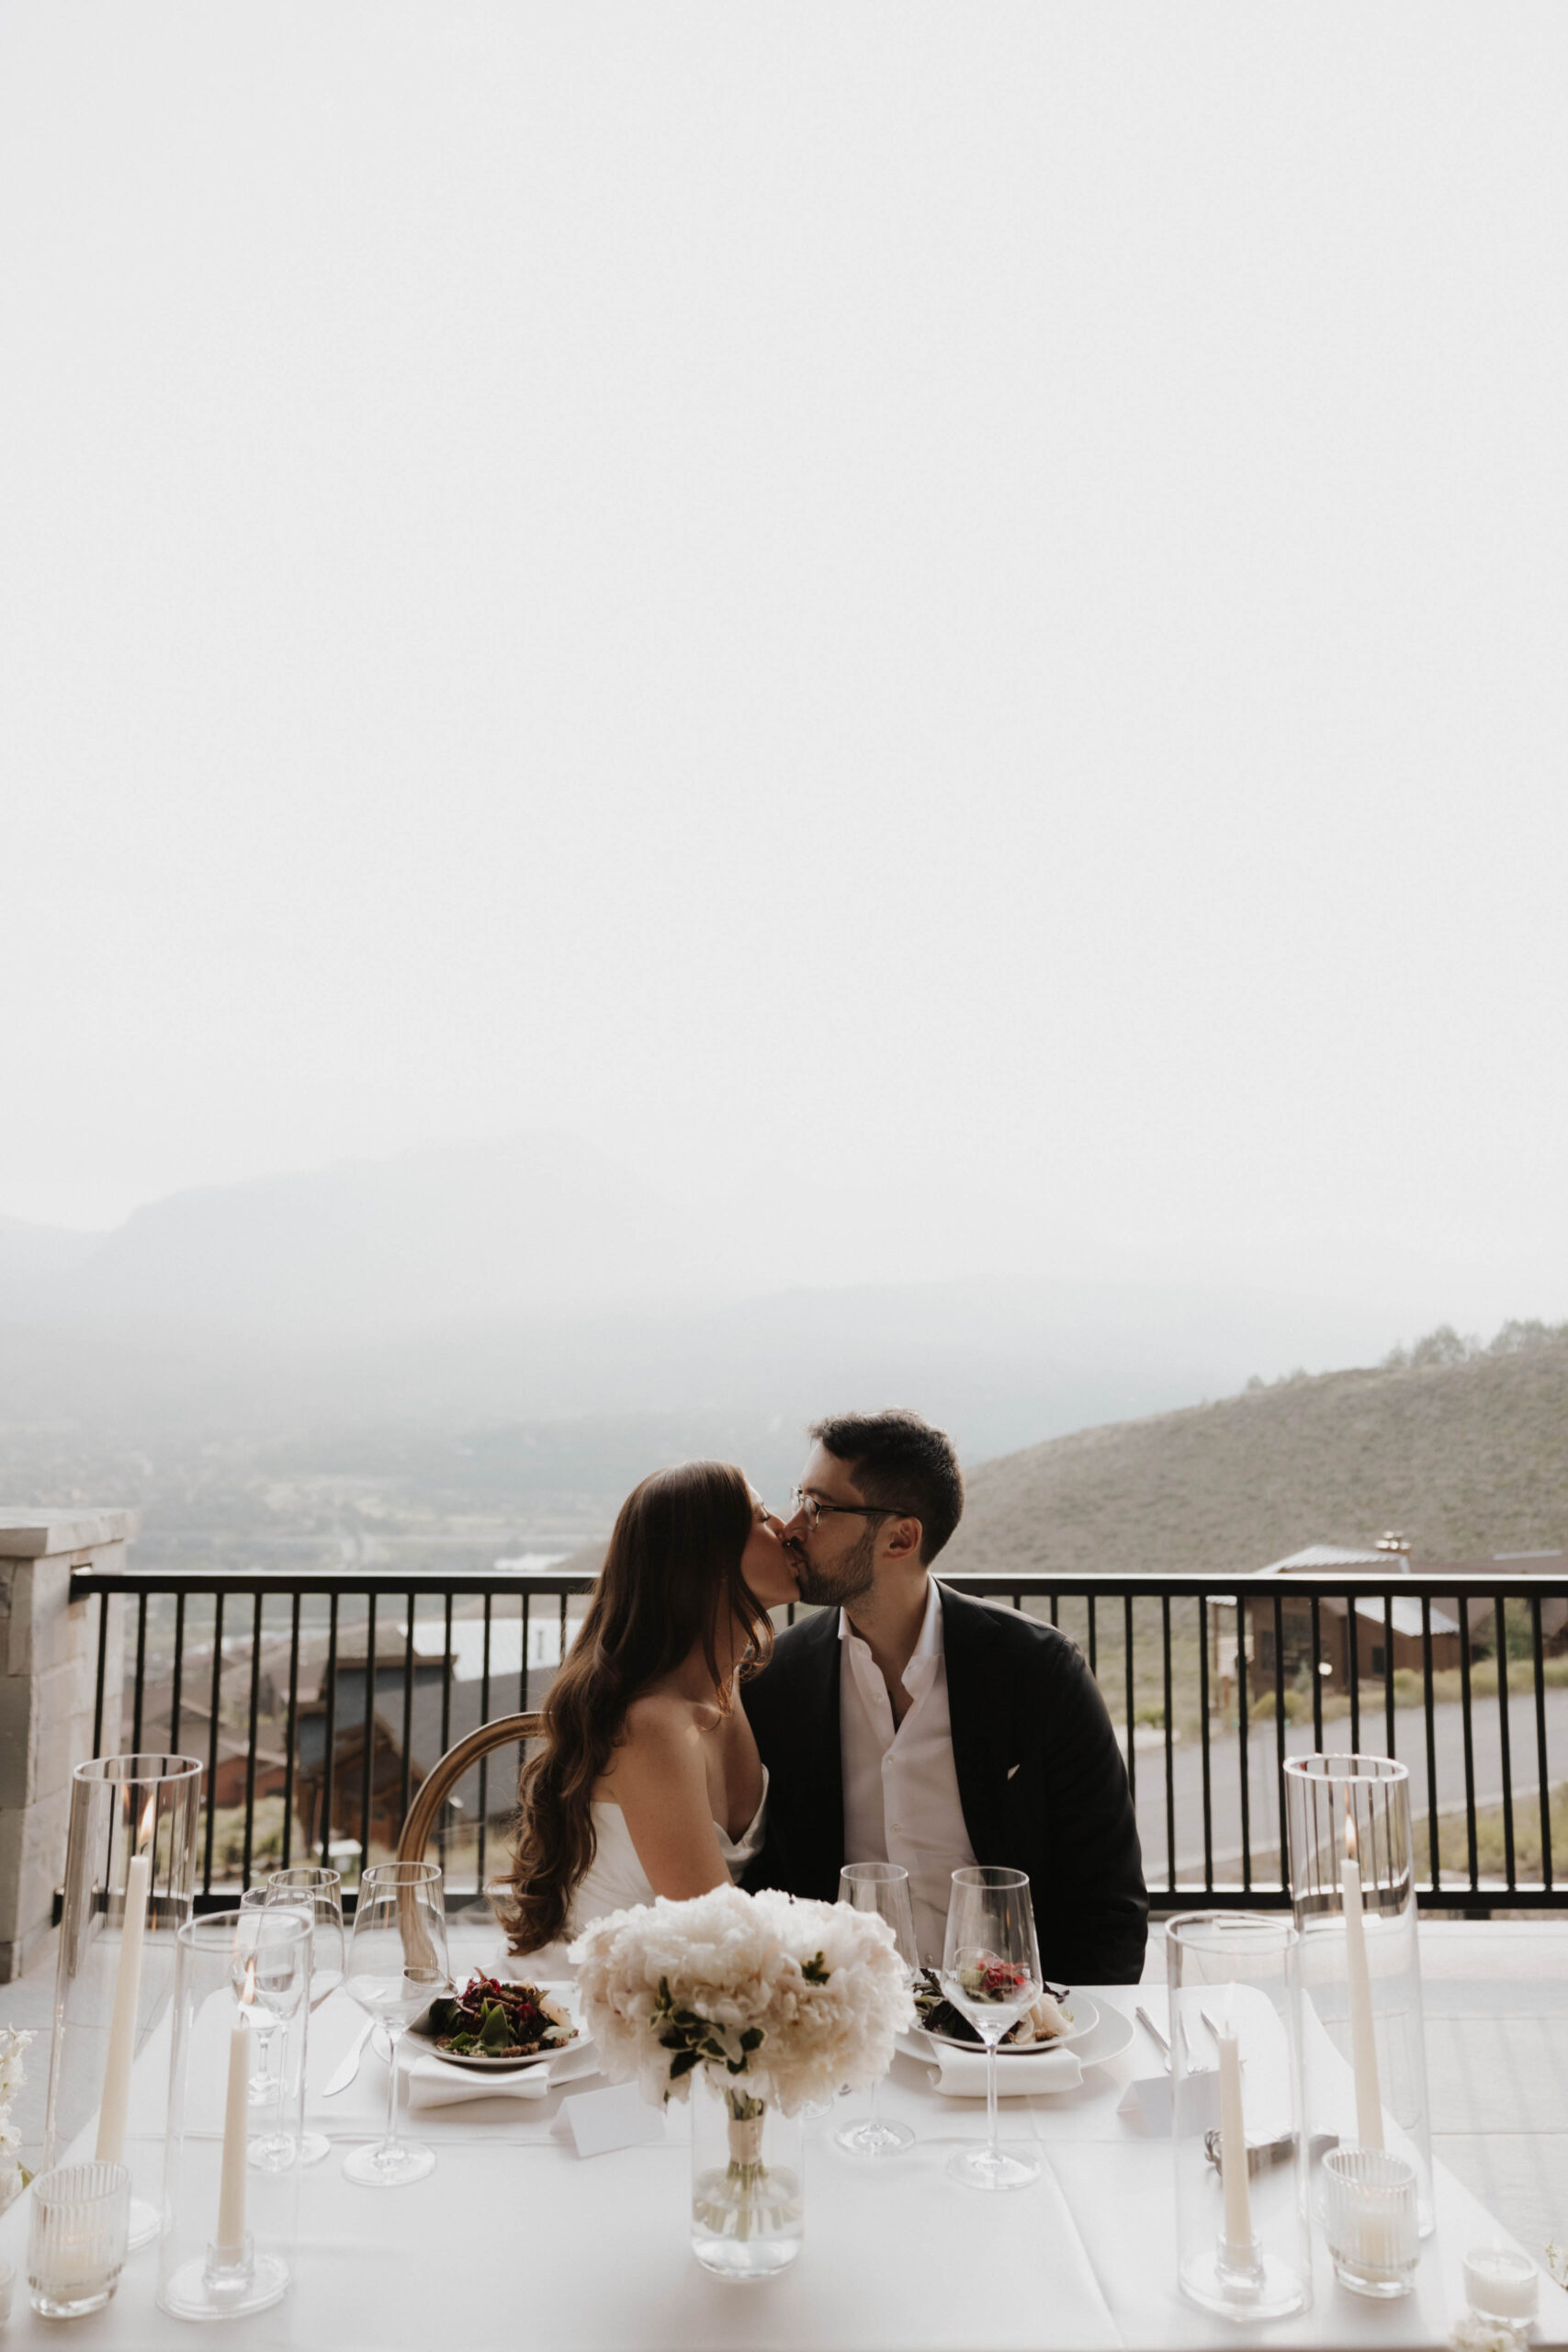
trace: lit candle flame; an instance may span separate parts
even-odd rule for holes
[[[152,1841],[156,1814],[156,1797],[150,1796],[142,1814],[137,1834],[137,1850],[139,1851]]]
[[[246,1960],[244,1984],[239,1996],[242,2006],[248,2007],[254,2003],[255,1996],[255,1977],[256,1964],[254,1953]]]
[[[1354,1815],[1348,1810],[1346,1818],[1345,1839],[1345,1852],[1347,1860],[1355,1860],[1358,1855],[1358,1841]]]

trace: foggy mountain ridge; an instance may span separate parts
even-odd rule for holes
[[[1213,1404],[1069,1435],[977,1465],[969,1476],[965,1517],[942,1559],[955,1570],[1136,1573],[1161,1570],[1247,1574],[1314,1541],[1366,1543],[1391,1527],[1409,1537],[1416,1559],[1466,1559],[1568,1546],[1568,1340],[1552,1334],[1535,1344],[1456,1362],[1340,1371],[1253,1390]]]

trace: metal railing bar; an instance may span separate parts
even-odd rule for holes
[[[488,1758],[480,1758],[479,1768],[477,1863],[477,1883],[481,1889],[485,1879],[488,1804]],[[489,1722],[491,1715],[491,1689],[492,1612],[493,1597],[487,1591],[484,1601],[480,1711],[480,1722]]]
[[[248,1890],[250,1885],[254,1844],[256,1761],[256,1739],[259,1713],[260,1662],[264,1597],[258,1593],[254,1598],[253,1612],[243,1836],[242,1860],[242,1890]]]
[[[1395,1695],[1393,1657],[1393,1593],[1384,1594],[1384,1686],[1385,1732],[1388,1756],[1393,1759],[1395,1755]]]
[[[1087,1597],[1087,1632],[1089,1660],[1091,1675],[1098,1679],[1096,1610],[1096,1597],[1091,1591]]]
[[[175,1640],[171,1683],[169,1731],[170,1753],[179,1754],[179,1722],[182,1704],[186,1607],[186,1596],[183,1589],[175,1598]]]
[[[298,1693],[301,1615],[301,1596],[297,1592],[291,1596],[290,1645],[286,1728],[286,1754],[282,1868],[291,1867],[298,1714]]]
[[[1133,1599],[1129,1594],[1123,1600],[1124,1681],[1129,1792],[1135,1809],[1136,1788]],[[1021,1595],[1014,1602],[1015,1608],[1021,1606]]]
[[[1433,1669],[1430,1597],[1422,1595],[1423,1702],[1426,1747],[1430,1882],[1434,1894],[1441,1891],[1441,1877],[1433,1685]]]
[[[1541,1871],[1543,1889],[1549,1895],[1553,1890],[1551,1847],[1551,1788],[1549,1777],[1545,1697],[1544,1657],[1541,1608],[1540,1598],[1532,1594],[1530,1601],[1538,1766],[1538,1801],[1541,1849]]]
[[[111,1594],[106,1589],[100,1598],[94,1713],[93,1753],[95,1759],[101,1755],[109,1612],[111,1605]]]
[[[1285,1880],[1286,1797],[1285,1766],[1287,1748],[1287,1720],[1284,1699],[1282,1599],[1277,1592],[1273,1600],[1275,1666],[1276,1806],[1280,1860],[1280,1872],[1282,1885]]]
[[[1314,1749],[1321,1754],[1324,1750],[1322,1700],[1321,1600],[1315,1592],[1310,1596],[1312,1676],[1312,1705]]]
[[[1245,1631],[1246,1617],[1244,1599],[1238,1592],[1235,1604],[1236,1633],[1236,1659],[1243,1885],[1245,1892],[1252,1888],[1248,1736],[1248,1702]]]
[[[1213,1873],[1208,1600],[1199,1595],[1199,1639],[1201,1759],[1205,1890],[1213,1887]]]
[[[1173,1741],[1173,1681],[1170,1599],[1168,1594],[1161,1594],[1164,1736],[1165,1800],[1168,1889],[1174,1897],[1177,1891],[1175,1838],[1175,1805]]]
[[[1460,1606],[1460,1636],[1461,1691],[1461,1721],[1467,1823],[1467,1844],[1470,1887],[1472,1893],[1478,1891],[1477,1846],[1474,1817],[1474,1780],[1468,1600],[1461,1596]]]
[[[455,1668],[453,1650],[453,1595],[447,1591],[444,1605],[444,1660],[441,1709],[441,1751],[444,1755],[452,1744],[450,1731],[452,1690]],[[448,1850],[448,1833],[452,1806],[448,1804],[443,1806],[436,1828],[437,1846],[444,1872],[446,1865]]]
[[[1360,1738],[1359,1675],[1359,1623],[1357,1615],[1354,1592],[1348,1591],[1345,1594],[1350,1707],[1351,1751],[1359,1753]]]
[[[321,1789],[321,1817],[320,1825],[321,1866],[330,1868],[333,1807],[335,1797],[335,1773],[337,1664],[339,1624],[339,1596],[334,1592],[332,1597],[329,1620],[328,1653],[324,1686],[325,1696],[323,1768]]]
[[[1512,1785],[1507,1654],[1504,1600],[1498,1597],[1494,1604],[1498,1678],[1500,1758],[1502,1777],[1506,1879],[1510,1892],[1517,1886],[1514,1805]]]
[[[372,1594],[367,1601],[366,1642],[366,1689],[362,1734],[360,1845],[361,1850],[361,1875],[369,1868],[375,1736],[377,1596]]]
[[[415,1649],[414,1641],[417,1598],[411,1596],[405,1616],[405,1643],[401,1739],[401,1761],[400,1822],[407,1818],[412,1796],[412,1754]]]
[[[142,1742],[148,1594],[142,1593],[138,1598],[136,1661],[132,1709],[131,1753],[141,1753]]]
[[[217,1751],[221,1699],[223,1593],[214,1593],[214,1607],[208,1770],[206,1791],[207,1813],[203,1873],[203,1893],[211,1892],[217,1789]]]

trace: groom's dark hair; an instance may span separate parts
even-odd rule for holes
[[[910,1410],[891,1409],[870,1415],[840,1415],[812,1424],[807,1434],[844,1464],[865,1502],[909,1513],[921,1521],[921,1563],[928,1565],[944,1546],[959,1522],[964,1506],[964,1481],[951,1440]]]

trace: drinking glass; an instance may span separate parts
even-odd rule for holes
[[[906,1868],[885,1861],[869,1861],[848,1865],[840,1871],[838,1901],[859,1910],[872,1912],[882,1917],[892,1929],[907,1983],[912,1986],[918,1973],[918,1958],[908,1877]],[[880,2079],[872,2086],[869,2114],[834,2132],[836,2143],[856,2156],[880,2157],[903,2152],[914,2143],[916,2135],[906,2124],[879,2118]]]
[[[312,1928],[309,2005],[311,2015],[344,1983],[344,1930],[341,1894],[341,1873],[323,1867],[299,1866],[273,1872],[264,1892],[265,1908],[286,1907],[310,1919]],[[306,2166],[323,2160],[332,2143],[322,2132],[301,2132],[299,2145],[299,2161]]]
[[[295,1911],[269,1912],[263,1905],[242,1904],[231,1973],[235,1993],[248,2007],[251,2034],[263,2047],[262,2064],[246,2083],[249,2101],[256,2104],[258,2081],[264,2086],[264,2096],[276,2104],[275,2128],[250,2140],[247,2162],[265,2171],[281,2171],[296,2162],[299,2140],[284,2120],[287,2088],[283,2068],[272,2072],[271,2050],[288,2051],[288,2028],[304,2007],[309,1981],[310,1925]]]
[[[948,2175],[965,2185],[987,2190],[1020,2188],[1038,2178],[1041,2165],[1033,2155],[1004,2152],[998,2138],[997,2048],[1003,2037],[1043,1994],[1043,1988],[1028,1874],[1012,1869],[977,1865],[953,1871],[941,1979],[945,1998],[972,2024],[986,2047],[987,2059],[987,2145],[962,2151],[948,2161]]]
[[[387,2030],[389,2045],[388,2120],[385,2138],[375,2147],[355,2150],[344,2162],[344,2176],[358,2184],[376,2188],[398,2186],[424,2177],[434,2167],[434,2151],[425,2144],[400,2142],[398,2132],[399,2043],[405,2030],[434,2000],[451,1989],[441,1869],[431,1863],[394,1861],[373,1866],[361,1876],[346,1959],[345,1992]]]

